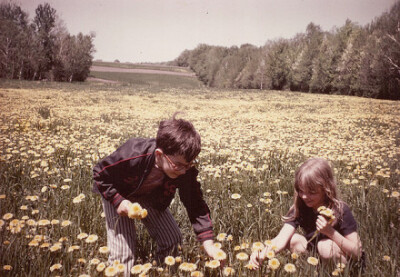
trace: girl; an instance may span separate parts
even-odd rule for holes
[[[356,259],[360,258],[362,251],[361,243],[357,231],[357,224],[348,205],[337,198],[337,194],[336,185],[332,170],[329,164],[326,160],[319,158],[313,158],[306,161],[295,173],[294,196],[294,202],[287,215],[284,219],[284,224],[280,232],[272,241],[271,246],[267,246],[261,251],[253,252],[249,261],[258,268],[269,250],[273,250],[276,252],[289,248],[291,252],[303,253],[316,247],[320,257],[324,260],[333,259],[338,262],[346,263],[349,258]],[[333,211],[335,218],[332,222],[317,211],[320,206],[325,206]],[[299,225],[304,231],[304,236],[294,232]]]

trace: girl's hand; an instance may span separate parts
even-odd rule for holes
[[[203,246],[205,251],[210,258],[215,259],[217,258],[217,252],[218,254],[221,250],[221,249],[215,246],[213,240],[207,240],[203,242]],[[224,260],[220,260],[221,267],[223,267],[225,262]]]
[[[268,247],[265,247],[263,250],[259,251],[255,251],[251,254],[249,263],[254,265],[256,269],[258,269],[265,258],[268,251],[269,250]]]
[[[323,215],[319,215],[317,218],[316,225],[317,230],[321,233],[329,237],[333,234],[334,230],[333,228],[328,221]]]

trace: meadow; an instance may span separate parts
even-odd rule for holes
[[[1,148],[0,173],[0,276],[113,276],[118,274],[118,264],[108,266],[105,227],[100,197],[92,193],[91,169],[97,161],[109,154],[130,137],[154,137],[160,120],[168,118],[176,111],[185,112],[181,116],[192,121],[202,137],[202,151],[199,158],[199,179],[214,222],[215,240],[227,254],[225,268],[218,267],[209,261],[196,240],[185,211],[177,197],[170,207],[182,230],[184,241],[179,255],[171,264],[153,265],[152,256],[155,246],[141,223],[137,219],[138,241],[137,266],[132,276],[231,276],[399,276],[400,232],[400,102],[342,96],[275,91],[241,90],[212,90],[196,85],[191,88],[169,86],[163,87],[139,84],[52,84],[54,83],[9,82],[0,84],[0,144]],[[308,257],[318,258],[317,254],[294,256],[285,251],[276,254],[273,268],[266,261],[260,270],[250,270],[247,265],[251,249],[265,243],[276,235],[282,226],[282,219],[292,202],[294,173],[298,166],[308,158],[313,156],[323,157],[332,162],[342,199],[349,204],[359,224],[359,231],[367,261],[364,272],[354,263],[339,271],[334,264],[317,263]]]

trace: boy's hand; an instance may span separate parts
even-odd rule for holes
[[[221,249],[215,246],[213,240],[207,240],[203,242],[203,246],[205,251],[209,257],[210,257],[213,259],[217,259],[217,253],[222,250]],[[220,260],[221,266],[222,268],[224,265],[224,260]]]
[[[265,258],[267,253],[269,249],[266,246],[263,250],[259,251],[255,251],[251,254],[249,263],[254,265],[256,269],[258,269]]]
[[[117,210],[118,215],[123,216],[128,216],[129,209],[129,205],[132,203],[128,200],[123,200],[118,207]]]

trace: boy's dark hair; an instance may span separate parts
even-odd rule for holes
[[[165,154],[170,155],[180,155],[184,157],[187,162],[191,162],[197,157],[201,150],[201,139],[199,133],[195,129],[192,123],[186,120],[182,119],[176,119],[176,115],[179,113],[175,113],[171,119],[165,120],[160,122],[159,127],[157,134],[156,141],[156,147],[161,149]]]

